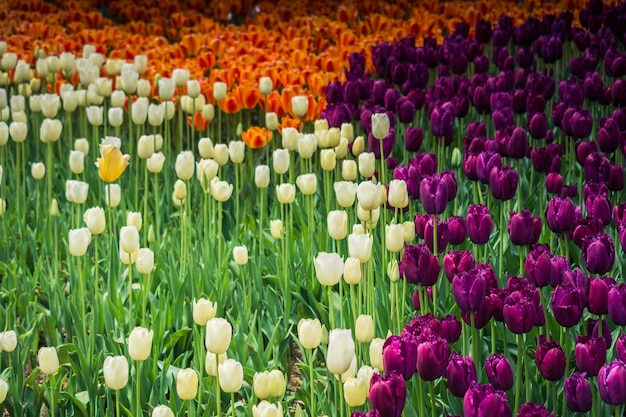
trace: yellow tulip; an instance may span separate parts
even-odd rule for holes
[[[128,165],[130,157],[129,155],[122,155],[120,149],[112,145],[103,145],[101,148],[101,152],[102,158],[98,158],[96,165],[97,166],[100,179],[108,183],[116,181],[122,174]]]

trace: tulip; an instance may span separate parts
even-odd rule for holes
[[[449,193],[447,182],[443,181],[441,175],[430,175],[421,180],[419,194],[424,210],[429,214],[440,214],[444,212],[448,201],[448,191]]]
[[[507,165],[502,167],[496,167],[490,171],[489,184],[490,190],[494,198],[503,201],[509,200],[515,196],[519,178],[517,171]]]
[[[364,153],[366,152],[359,154],[358,159],[358,164],[359,172],[363,178],[370,178],[373,176],[375,169],[375,153]],[[354,143],[353,145],[353,151],[354,149]]]
[[[375,184],[370,181],[362,181],[358,186],[356,195],[360,205],[362,209],[368,212],[374,210],[380,206],[380,202],[381,188],[379,184]]]
[[[315,152],[317,148],[317,140],[315,134],[306,134],[297,141],[297,151],[301,158],[308,159],[312,157]]]
[[[476,368],[472,359],[468,354],[465,358],[461,355],[455,352],[453,352],[446,368],[446,385],[453,395],[457,397],[463,397],[469,388],[469,386],[477,380],[476,373]]]
[[[550,229],[556,233],[562,233],[570,230],[574,221],[574,212],[575,210],[573,202],[568,198],[555,197],[548,203],[548,207],[546,211],[546,218]]]
[[[216,176],[210,183],[211,194],[215,200],[222,203],[228,201],[232,195],[233,189],[233,185],[225,181],[219,181]]]
[[[353,233],[348,236],[348,248],[350,257],[357,258],[359,259],[361,263],[365,263],[370,259],[372,250],[373,238],[370,234],[355,234]]]
[[[417,349],[417,370],[421,378],[426,381],[432,381],[444,375],[445,371],[450,355],[450,347],[447,340],[439,336],[429,336],[419,343]]]
[[[388,201],[389,205],[395,208],[403,209],[403,208],[407,207],[409,202],[406,182],[402,180],[397,180],[393,179],[389,184]]]
[[[602,366],[598,374],[598,385],[600,396],[605,403],[618,406],[626,403],[626,363],[618,359],[617,359],[607,365]]]
[[[70,202],[78,204],[83,204],[86,200],[89,188],[89,184],[85,182],[73,180],[66,180],[66,199]]]
[[[537,348],[535,356],[535,362],[540,373],[544,378],[550,381],[557,381],[561,379],[565,373],[566,357],[559,343],[555,341],[548,342],[543,334],[540,338],[540,342]]]
[[[69,251],[71,255],[76,257],[83,256],[86,252],[89,244],[91,240],[91,234],[88,228],[80,228],[78,229],[73,229],[69,231],[69,236],[68,240],[69,244]]]
[[[542,404],[534,404],[529,402],[521,405],[520,409],[518,410],[517,417],[555,417],[554,412],[548,413],[546,407]]]
[[[307,113],[309,105],[309,99],[305,96],[294,96],[291,100],[291,105],[293,114],[298,117],[303,117]]]
[[[262,400],[267,398],[270,396],[269,389],[269,374],[268,370],[263,372],[258,372],[254,374],[253,381],[253,385],[254,393],[258,398]]]
[[[474,269],[466,272],[461,272],[455,275],[452,280],[452,293],[456,303],[463,312],[469,311],[474,312],[479,310],[485,298],[487,288],[484,276],[482,274],[478,274]]]
[[[390,129],[390,121],[387,113],[375,113],[377,114],[372,114],[371,118],[372,126],[372,133],[375,138],[379,140],[386,139]]]
[[[296,179],[296,183],[300,191],[304,195],[310,195],[314,194],[317,190],[317,176],[314,174],[301,174]]]
[[[615,251],[612,238],[607,233],[600,233],[588,236],[583,239],[582,253],[585,266],[589,272],[596,274],[602,274],[606,273],[612,269],[615,259]]]
[[[400,417],[404,408],[406,400],[406,385],[402,377],[397,374],[393,373],[383,377],[377,374],[373,375],[370,382],[369,397],[370,403],[373,409],[378,411],[379,417]]]
[[[331,373],[335,375],[341,375],[349,369],[355,350],[355,348],[350,329],[334,329],[330,331],[329,338],[328,349],[326,357],[326,366]]]
[[[38,360],[40,370],[46,375],[53,375],[58,371],[59,367],[59,361],[57,352],[54,347],[41,347],[38,352],[37,358]]]
[[[195,323],[200,326],[205,326],[209,320],[215,317],[217,309],[217,304],[203,298],[201,298],[197,301],[194,300],[193,305],[193,318]]]
[[[206,324],[206,330],[205,347],[210,352],[218,355],[224,353],[228,350],[232,336],[232,326],[226,319],[220,318],[210,318]]]
[[[275,220],[271,220],[270,223],[270,228],[271,234],[274,239],[281,239],[282,237],[282,230],[283,228],[282,221],[279,219]]]
[[[83,216],[83,219],[89,231],[93,235],[98,235],[103,233],[105,229],[106,225],[105,215],[104,210],[100,207],[93,207],[87,210],[86,210]]]
[[[477,265],[473,255],[470,251],[449,251],[444,255],[443,264],[444,273],[449,281],[452,282],[454,276],[458,273],[471,270]]]
[[[8,392],[8,386],[7,382],[2,379],[0,379],[0,404],[2,404],[5,400],[7,396]]]
[[[586,413],[590,411],[592,406],[592,398],[591,385],[585,377],[585,375],[580,373],[575,372],[569,377],[565,379],[564,386],[564,390],[566,402],[569,409],[575,412],[582,413]]]
[[[453,245],[459,245],[466,241],[467,234],[466,223],[464,217],[454,216],[450,216],[447,221],[449,243]]]
[[[402,256],[402,267],[404,275],[408,282],[415,284],[421,284],[427,286],[433,285],[436,280],[440,270],[440,266],[436,257],[435,258],[424,243],[416,245],[405,245],[405,249]]]
[[[608,314],[608,294],[611,286],[615,285],[615,280],[610,277],[600,277],[596,278],[592,278],[589,282],[588,300],[588,304],[587,306],[590,313],[599,315]]]
[[[219,364],[218,369],[220,389],[227,393],[233,393],[239,391],[243,383],[243,368],[241,363],[233,359],[226,359],[223,363]]]
[[[344,264],[342,258],[335,253],[320,252],[314,260],[314,265],[317,279],[322,285],[329,286],[333,286],[339,283],[343,272]]]
[[[218,371],[217,367],[216,362],[223,363],[227,358],[227,354],[225,353],[217,355],[217,356],[211,352],[207,352],[205,362],[205,369],[208,375],[214,377],[218,376]]]
[[[518,213],[514,212],[510,212],[508,227],[509,235],[512,243],[516,245],[531,245],[536,243],[540,235],[542,223],[540,217],[533,217],[529,210],[525,209]]]
[[[563,284],[557,286],[552,293],[552,305],[554,316],[558,323],[565,327],[572,327],[579,323],[586,305],[586,297],[583,290],[569,282],[563,282]]]
[[[237,246],[233,248],[233,257],[235,261],[238,265],[245,265],[248,261],[248,252],[246,247],[244,246]]]
[[[613,323],[619,326],[626,326],[626,284],[620,283],[622,284],[615,285],[610,288],[608,294],[608,313]]]
[[[489,381],[497,390],[506,391],[512,388],[514,383],[513,371],[507,359],[501,354],[493,354],[486,360],[485,367],[486,373]]]
[[[468,234],[472,242],[476,244],[484,244],[488,242],[493,226],[493,222],[489,211],[486,206],[480,205],[470,204],[467,212],[466,223]]]
[[[351,378],[344,382],[344,399],[349,407],[358,407],[364,404],[368,397],[368,388],[369,384],[367,384],[359,378]]]
[[[298,334],[298,338],[300,342],[305,349],[315,349],[321,343],[322,333],[321,322],[317,319],[301,319],[298,324],[297,328]]]
[[[356,183],[345,181],[338,181],[333,184],[337,201],[341,207],[346,208],[353,206],[356,198],[358,187]]]
[[[103,372],[106,386],[116,391],[122,389],[127,385],[129,374],[129,368],[127,359],[123,356],[107,356],[103,365]]]
[[[42,163],[33,163],[31,166],[31,174],[34,180],[41,180],[45,175],[45,165]]]
[[[347,235],[347,227],[348,217],[346,212],[342,210],[335,210],[329,212],[327,218],[327,226],[329,235],[335,240],[343,240]]]
[[[174,417],[174,413],[173,412],[168,406],[164,405],[159,405],[154,408],[152,412],[151,417]]]
[[[109,183],[116,181],[122,174],[128,165],[130,157],[129,155],[123,155],[118,147],[111,145],[101,145],[100,150],[102,157],[97,159],[96,166],[97,166],[100,179]]]
[[[372,316],[362,314],[357,317],[355,325],[355,333],[357,341],[361,343],[369,343],[373,340],[375,331],[374,325],[373,321]]]
[[[252,417],[283,417],[283,411],[281,403],[275,404],[270,403],[266,401],[261,401],[260,403],[252,406]]]
[[[511,417],[512,414],[508,402],[506,394],[502,391],[497,390],[489,384],[485,385],[476,383],[471,385],[465,394],[463,401],[463,415],[466,417],[486,417],[490,416]]]
[[[519,291],[515,291],[504,299],[503,314],[504,322],[511,332],[517,334],[528,333],[533,327],[537,314],[537,307],[529,295],[524,295]]]
[[[589,376],[597,376],[599,369],[605,364],[606,356],[606,347],[605,340],[602,338],[586,336],[576,336],[575,356],[577,369]]]
[[[182,400],[192,400],[196,397],[198,388],[198,376],[196,371],[190,368],[180,370],[177,374],[176,379],[176,390],[178,397]]]
[[[150,355],[152,344],[153,334],[153,330],[149,330],[138,326],[131,331],[128,342],[129,355],[133,360],[140,361],[146,360]]]

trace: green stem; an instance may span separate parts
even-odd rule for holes
[[[518,333],[517,338],[517,361],[516,372],[515,395],[515,402],[514,413],[518,412],[520,405],[521,394],[523,359],[524,355],[523,352],[524,348],[523,343],[523,335]]]
[[[309,362],[309,373],[310,395],[310,416],[316,416],[315,399],[315,389],[314,391],[315,385],[314,375],[313,360],[313,349],[308,350]]]
[[[133,302],[132,298],[133,294],[132,283],[133,285],[133,268],[131,260],[131,254],[128,254],[129,262],[128,269],[129,297],[128,295],[129,305],[129,320],[128,335],[132,330],[134,325],[133,321]]]
[[[235,417],[235,393],[233,392],[231,392],[231,416],[234,417]]]
[[[138,417],[142,417],[141,400],[141,361],[137,361],[136,364],[136,371],[137,375],[136,376],[137,380],[136,389],[136,414],[134,414]]]
[[[219,355],[215,353],[216,369],[216,402],[217,416],[222,416],[221,409],[221,394],[219,380]]]
[[[504,228],[504,213],[505,209],[503,200],[500,204],[500,215],[499,232],[500,236],[499,243],[499,256],[498,273],[498,277],[502,282],[503,278],[503,265],[504,261],[503,250]]]
[[[475,321],[476,312],[471,312],[470,317],[470,322],[472,330],[472,337],[473,359],[478,369],[482,368],[481,367],[481,358],[482,344],[482,340],[479,335],[479,331],[476,326]]]
[[[121,416],[120,411],[119,394],[119,390],[117,390],[115,391],[116,401],[116,417],[120,417]]]
[[[429,382],[430,388],[431,408],[431,416],[436,416],[436,403],[435,392],[434,383],[435,382],[431,381]]]
[[[334,312],[332,296],[332,286],[328,286],[327,288],[329,307],[329,316],[331,327],[331,329],[335,329],[335,325]]]

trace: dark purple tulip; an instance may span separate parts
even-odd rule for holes
[[[405,134],[405,149],[410,152],[417,152],[421,146],[423,141],[423,130],[420,128],[407,127]]]
[[[386,374],[396,373],[403,376],[404,380],[409,380],[414,374],[416,369],[417,349],[417,345],[411,336],[407,335],[400,336],[392,335],[384,343],[382,351],[384,369]]]
[[[585,207],[589,217],[600,220],[604,226],[611,224],[612,206],[608,196],[607,188],[604,184],[600,187],[593,183],[591,184],[587,184],[584,191],[589,191],[585,197]],[[588,190],[591,188],[601,188],[598,190]],[[601,189],[606,190],[603,193]]]
[[[599,233],[597,234],[588,236],[583,239],[582,252],[584,263],[588,271],[594,274],[604,274],[612,269],[615,259],[615,251],[612,238],[607,233]]]
[[[445,249],[448,243],[449,239],[449,235],[447,223],[437,220],[437,254],[442,253]],[[433,217],[431,217],[425,226],[424,231],[424,239],[426,244],[430,250],[434,253],[434,236]]]
[[[462,325],[460,321],[453,315],[446,315],[441,320],[441,336],[445,338],[449,343],[454,343],[460,338],[462,330]]]
[[[518,172],[510,166],[504,166],[501,168],[495,167],[491,170],[490,175],[489,188],[494,198],[498,200],[505,201],[512,199],[515,195],[517,189],[519,178]]]
[[[477,378],[476,371],[476,367],[471,357],[467,354],[465,358],[461,355],[459,353],[453,352],[446,368],[446,385],[453,395],[457,397],[463,397],[472,383],[476,382]]]
[[[598,385],[600,396],[605,403],[612,405],[621,405],[626,403],[626,363],[620,360],[615,360],[607,365],[602,366],[598,374]]]
[[[431,219],[432,215],[423,215],[418,213],[415,215],[414,222],[416,234],[420,239],[424,239],[424,233],[425,227],[428,221]]]
[[[339,103],[335,105],[330,105],[325,109],[323,113],[323,117],[328,121],[330,127],[335,127],[339,128],[342,124],[351,122],[352,118],[352,114],[350,108],[347,104],[343,103]]]
[[[494,126],[496,130],[500,130],[505,129],[514,125],[514,115],[513,111],[511,107],[506,107],[499,110],[494,111],[492,115],[492,119]]]
[[[378,411],[381,417],[400,417],[404,408],[406,400],[406,385],[404,380],[400,374],[391,373],[383,377],[375,373],[371,379],[369,393],[369,400],[372,408]]]
[[[402,329],[402,334],[412,336],[416,342],[416,347],[418,343],[417,338],[422,336],[437,335],[441,335],[442,329],[440,321],[431,313],[416,316]],[[432,297],[431,290],[427,296]]]
[[[454,114],[449,107],[444,106],[438,106],[433,109],[429,117],[430,125],[432,133],[436,137],[443,137],[447,135],[451,130],[454,122]]]
[[[601,220],[587,217],[588,218],[579,219],[575,220],[572,226],[571,233],[571,238],[578,247],[582,249],[583,240],[588,236],[603,232],[603,225]]]
[[[620,225],[625,224],[626,224],[626,202],[621,202],[623,203],[618,204],[613,207],[613,218],[614,224],[618,229]]]
[[[469,180],[473,181],[477,181],[478,179],[476,167],[477,155],[471,154],[466,154],[463,161],[463,169],[466,176]]]
[[[605,364],[606,358],[606,348],[605,340],[601,338],[586,336],[577,336],[576,339],[575,355],[576,365],[579,371],[582,372],[591,377],[597,375],[601,367]]]
[[[455,172],[451,170],[448,170],[441,172],[441,179],[447,184],[448,202],[452,201],[456,198],[458,190],[458,184],[455,176]]]
[[[568,328],[574,326],[579,323],[582,317],[586,303],[585,293],[578,287],[568,282],[563,282],[562,284],[557,286],[552,293],[552,307],[554,316],[556,320],[560,325]]]
[[[587,157],[592,153],[597,152],[597,143],[594,141],[580,141],[575,144],[576,157],[579,164],[584,166]]]
[[[463,413],[464,417],[511,417],[512,413],[508,403],[506,393],[495,389],[491,384],[480,384],[476,383],[471,385],[465,395],[463,401]]]
[[[526,90],[522,89],[518,89],[513,93],[512,104],[512,108],[515,114],[523,114],[527,112],[527,103],[526,105],[527,94]]]
[[[563,178],[561,174],[553,172],[547,173],[546,182],[546,189],[548,193],[553,194],[559,194],[563,186]]]
[[[554,288],[562,283],[565,272],[570,270],[570,263],[568,259],[564,256],[551,256],[552,270],[552,277],[550,283],[550,285]]]
[[[488,242],[494,224],[489,211],[485,205],[470,204],[467,211],[466,224],[467,230],[471,241],[476,244],[484,244]]]
[[[599,129],[597,139],[598,147],[602,152],[607,153],[612,153],[616,151],[619,144],[620,138],[619,124],[613,118],[608,118],[602,127]]]
[[[471,251],[464,250],[462,251],[450,251],[445,254],[443,260],[444,273],[449,281],[452,282],[454,276],[459,273],[472,270],[476,265],[475,259]]]
[[[480,43],[485,44],[489,42],[492,36],[493,32],[491,22],[482,19],[482,18],[477,21],[475,29],[475,37],[476,41]]]
[[[489,66],[489,57],[485,55],[482,55],[475,57],[473,61],[474,71],[475,74],[482,74],[487,73]]]
[[[394,88],[390,88],[385,92],[384,99],[384,106],[385,110],[393,112],[397,110],[396,109],[397,103],[400,97],[400,93]],[[409,102],[409,104],[413,104]],[[410,120],[412,121],[412,117]]]
[[[450,356],[450,347],[448,341],[442,337],[436,335],[432,335],[423,338],[421,341],[418,341],[417,354],[417,371],[420,377],[425,381],[432,381],[444,375],[447,363]]]
[[[448,201],[448,186],[446,181],[443,181],[441,175],[435,174],[423,178],[420,184],[420,197],[424,210],[429,214],[440,214],[444,212]]]
[[[589,136],[591,132],[593,125],[593,118],[590,111],[585,109],[582,109],[578,111],[573,113],[569,121],[571,127],[572,133],[572,137],[576,139],[585,138]]]
[[[526,276],[529,282],[540,288],[552,284],[553,273],[552,254],[547,245],[533,245],[525,261],[524,268]]]
[[[433,175],[435,173],[437,165],[437,158],[434,154],[426,153],[417,153],[411,161],[410,165],[415,167],[421,177],[425,177],[429,175]]]
[[[620,166],[616,164],[612,164],[610,168],[609,178],[607,186],[610,191],[621,191],[624,187],[625,180],[624,169]]]
[[[549,228],[556,233],[561,233],[568,232],[571,228],[574,221],[575,209],[574,205],[571,199],[567,198],[555,197],[549,201],[547,210],[546,211],[546,217]]]
[[[610,328],[607,320],[598,320],[590,318],[587,321],[587,334],[594,338],[600,337],[604,339],[605,343],[605,346],[612,346],[612,337]],[[600,327],[602,331],[600,335]]]
[[[562,284],[565,285],[569,283],[576,287],[580,290],[581,294],[586,295],[588,292],[589,283],[589,279],[580,268],[577,268],[564,271],[563,274]]]
[[[471,270],[458,273],[452,278],[452,293],[456,303],[463,312],[470,311],[474,312],[480,309],[485,298],[486,292],[486,285],[485,278],[475,270]]]
[[[467,325],[472,326],[472,315],[474,319],[474,327],[477,329],[482,329],[488,324],[491,319],[493,315],[494,309],[493,304],[490,297],[486,296],[479,310],[472,312],[469,311],[461,312],[461,316],[463,320]]]
[[[516,417],[555,417],[554,412],[549,413],[544,405],[536,404],[528,402],[521,405]]]
[[[540,338],[540,342],[537,348],[535,356],[535,363],[541,375],[546,379],[550,381],[558,381],[564,376],[566,364],[566,357],[560,345],[557,341],[552,341],[548,342],[543,334]]]
[[[580,413],[586,413],[591,410],[592,404],[592,397],[591,386],[589,382],[583,374],[575,372],[569,377],[565,379],[564,386],[565,397],[568,408],[572,411]]]
[[[590,279],[589,284],[588,309],[592,314],[601,315],[608,314],[608,294],[611,286],[615,285],[615,280],[610,277],[598,277]]]
[[[407,97],[403,97],[398,99],[397,98],[395,110],[398,117],[398,120],[402,123],[411,123],[415,117],[416,113],[415,106]]]
[[[598,152],[593,152],[587,156],[584,163],[584,172],[586,181],[589,182],[604,183],[608,182],[610,178],[611,166],[610,161],[602,154]]]
[[[447,221],[449,239],[449,243],[453,245],[459,245],[466,241],[467,235],[465,220],[463,217],[455,216],[450,216]]]
[[[528,138],[526,133],[523,127],[519,126],[513,130],[508,141],[506,141],[505,146],[507,155],[512,158],[519,159],[526,157],[528,150]]]
[[[542,223],[540,217],[533,217],[531,211],[524,209],[519,213],[511,211],[509,214],[508,231],[511,241],[514,245],[525,246],[535,244],[538,240],[541,230]]]
[[[342,86],[340,82],[336,81],[328,84],[326,91],[326,99],[329,104],[334,104],[339,103],[344,101],[344,91]]]
[[[619,326],[623,326],[626,325],[626,284],[622,283],[611,287],[608,294],[608,313],[613,323]]]
[[[626,362],[626,334],[623,334],[617,339],[615,349],[616,347],[616,353],[617,359],[622,360],[620,361]]]
[[[424,242],[417,245],[405,245],[405,249],[402,258],[402,264],[404,276],[406,277],[407,281],[413,284],[420,284],[428,286],[427,283],[432,282],[432,276],[435,272],[439,273],[440,267],[437,258],[434,257]]]
[[[531,148],[530,156],[533,167],[537,172],[542,173],[549,173],[551,166],[553,157],[550,152],[548,148]]]
[[[514,291],[504,299],[503,314],[504,321],[508,329],[513,333],[517,334],[528,333],[532,328],[536,319],[537,307],[536,303],[531,298],[519,291]]]
[[[375,410],[370,410],[363,413],[358,411],[353,411],[350,417],[381,417],[381,415],[379,411],[374,409]]]
[[[626,224],[620,224],[618,228],[619,238],[623,253],[626,253]]]
[[[490,383],[498,390],[506,391],[512,388],[514,383],[514,378],[512,369],[510,364],[503,354],[496,353],[490,356],[486,361],[485,366],[486,374]]]

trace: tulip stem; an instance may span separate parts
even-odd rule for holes
[[[222,416],[221,409],[221,396],[219,380],[219,354],[215,354],[216,368],[215,367],[216,375],[215,373],[216,379],[216,402],[217,416]]]
[[[503,280],[503,265],[504,261],[503,250],[504,228],[505,216],[504,214],[505,208],[504,206],[505,204],[503,200],[500,204],[500,214],[499,233],[500,237],[499,242],[499,256],[498,273],[498,277],[502,283]]]
[[[435,391],[434,382],[430,380],[429,384],[430,388],[431,408],[431,416],[436,416],[436,404]]]
[[[308,349],[309,363],[309,374],[310,396],[310,416],[316,416],[315,401],[315,390],[314,392],[315,384],[314,376],[313,357],[313,349]]]
[[[136,376],[137,380],[136,389],[136,410],[137,410],[135,415],[138,417],[141,417],[142,413],[141,406],[140,391],[141,387],[141,361],[136,361]]]
[[[128,332],[132,331],[133,327],[133,304],[132,295],[133,289],[132,291],[133,278],[132,269],[133,271],[132,262],[132,256],[129,252],[128,257],[128,272],[129,294],[128,298],[129,302],[129,325]]]
[[[116,417],[120,417],[121,416],[120,411],[119,394],[119,390],[117,390],[115,391],[116,401]]]
[[[235,417],[235,393],[233,392],[231,392],[231,416],[234,417]]]
[[[482,340],[480,337],[479,332],[476,326],[476,311],[470,313],[470,322],[472,330],[472,337],[473,359],[477,367],[480,369],[481,365],[481,360]]]
[[[425,413],[424,404],[424,395],[423,382],[422,378],[418,375],[417,381],[418,381],[419,402],[418,400],[419,407],[419,415],[420,417],[424,417]]]
[[[329,317],[331,325],[331,329],[335,329],[334,309],[333,305],[332,292],[332,286],[328,286],[327,289],[328,293],[329,311]]]
[[[50,417],[54,417],[55,415],[55,409],[54,388],[54,382],[52,381],[53,375],[49,375],[48,378],[49,387],[50,403],[49,402],[50,408]]]
[[[514,413],[516,413],[520,406],[522,378],[523,359],[524,355],[523,352],[524,348],[523,343],[523,336],[521,333],[517,335],[517,359],[516,372],[515,395],[515,406]]]

